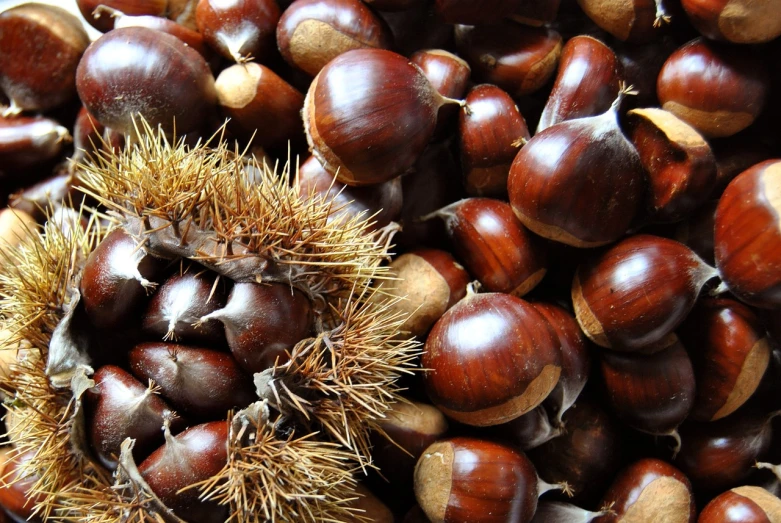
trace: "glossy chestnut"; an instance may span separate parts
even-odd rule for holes
[[[603,497],[604,506],[612,503],[609,513],[595,520],[595,523],[614,523],[636,521],[663,521],[673,523],[694,523],[696,516],[695,502],[689,480],[680,470],[661,460],[646,458],[633,463],[619,474]]]
[[[433,327],[426,341],[421,367],[431,370],[424,375],[426,390],[433,403],[446,415],[463,423],[479,426],[489,426],[511,421],[540,405],[555,387],[561,373],[561,357],[558,342],[543,316],[525,301],[503,293],[474,294],[468,291],[467,296],[448,310]]]
[[[276,364],[283,364],[288,360],[287,351],[311,333],[314,319],[310,301],[302,292],[286,284],[278,283],[263,284],[244,282],[234,284],[224,307],[202,317],[201,321],[219,321],[223,323],[229,347],[233,355],[241,366],[250,373],[260,372]]]
[[[774,0],[756,3],[745,0],[682,0],[681,4],[692,23],[700,33],[710,39],[725,40],[735,43],[746,44],[753,44],[767,42],[781,35],[781,21],[777,15],[781,7],[781,2]]]
[[[129,353],[129,363],[132,373],[138,378],[144,380],[152,380],[160,389],[162,396],[170,401],[171,405],[196,418],[217,418],[225,416],[230,408],[244,408],[257,399],[251,379],[239,366],[235,359],[227,353],[170,343],[155,342],[138,345]]]
[[[645,175],[637,152],[621,131],[618,124],[618,113],[621,102],[627,92],[622,91],[609,110],[602,115],[566,121],[552,126],[537,134],[520,150],[511,167],[508,182],[509,199],[515,213],[525,226],[540,236],[576,247],[595,247],[615,241],[626,233],[639,211],[645,189]]]
[[[471,438],[454,438],[434,443],[425,450],[416,465],[414,482],[416,496],[421,507],[431,522],[438,523],[452,523],[464,521],[482,521],[487,523],[511,521],[521,523],[530,523],[536,509],[538,493],[538,479],[533,465],[523,454],[507,446]]]
[[[721,45],[700,39],[696,39],[681,47],[668,58],[659,75],[657,83],[657,93],[663,109],[671,112],[689,124],[707,137],[723,137],[730,136],[746,128],[754,122],[762,110],[769,94],[769,81],[766,65],[746,49]]]
[[[648,176],[647,206],[650,214],[649,218],[655,221],[670,222],[680,221],[705,202],[714,189],[717,179],[716,161],[709,144],[695,129],[671,113],[660,109],[649,108],[632,110],[628,114],[630,129],[629,134]]]
[[[364,186],[383,182],[402,174],[412,167],[433,135],[439,108],[449,102],[434,89],[420,70],[401,55],[378,49],[358,49],[341,54],[322,69],[310,86],[304,104],[303,115],[308,141],[313,154],[327,170],[347,185]]]
[[[13,113],[25,110],[42,112],[59,106],[74,98],[76,93],[75,79],[77,65],[89,43],[89,39],[79,20],[74,15],[62,8],[38,3],[28,3],[3,11],[0,15],[0,88],[10,100],[11,106],[7,112]]]
[[[443,219],[457,258],[463,262],[469,273],[477,278],[485,290],[492,292],[504,292],[522,296],[534,288],[543,278],[546,272],[546,246],[526,229],[513,213],[509,205],[499,200],[484,198],[469,198],[454,203],[430,215]]]
[[[675,340],[668,335],[681,323],[692,308],[703,285],[716,274],[716,270],[706,265],[687,247],[673,240],[649,235],[634,235],[620,242],[578,269],[572,285],[572,298],[577,320],[586,335],[600,346],[617,350],[650,353],[671,345]]]
[[[88,436],[91,445],[102,465],[110,470],[115,470],[117,466],[122,442],[127,438],[134,438],[133,455],[136,462],[140,462],[160,446],[163,442],[162,428],[165,420],[169,420],[177,430],[183,428],[184,420],[176,416],[170,407],[157,394],[152,384],[146,386],[120,367],[109,365],[105,365],[96,371],[93,377],[95,386],[87,390],[86,397],[88,424]]]
[[[274,45],[274,34],[281,15],[279,7],[275,0],[237,0],[229,2],[223,2],[219,0],[199,0],[195,12],[195,20],[197,27],[207,44],[225,58],[241,63],[251,58],[262,61],[268,57]]]
[[[390,49],[393,41],[390,30],[385,22],[360,0],[296,0],[281,14],[276,33],[277,45],[284,59],[292,66],[312,76],[316,76],[324,66],[338,55],[350,50],[363,48]]]
[[[622,78],[622,68],[614,52],[602,42],[592,37],[584,35],[575,37],[567,41],[562,50],[556,78],[552,90],[543,110],[536,132],[538,133],[547,128],[562,121],[601,114],[609,109],[619,93],[619,84]]]
[[[462,99],[466,93],[471,75],[471,69],[466,61],[451,52],[441,49],[427,49],[417,51],[410,56],[410,61],[419,67],[434,88],[444,97],[455,99]],[[453,124],[459,112],[459,107],[454,105],[448,105],[441,108],[437,123],[435,138],[451,135]]]
[[[758,318],[751,309],[736,301],[728,298],[705,298],[698,303],[682,326],[679,332],[692,356],[697,384],[697,393],[691,418],[698,421],[713,421],[730,415],[747,402],[757,389],[770,363],[771,353],[770,343]]]
[[[30,490],[39,478],[38,474],[26,475],[24,468],[34,455],[34,451],[21,452],[11,447],[4,447],[0,452],[0,506],[0,512],[4,511],[15,521],[38,523],[44,521],[41,517],[33,514],[36,504],[45,500],[42,494],[31,495]]]
[[[289,140],[303,143],[301,111],[304,99],[303,95],[269,68],[261,64],[251,63],[235,64],[223,70],[215,80],[215,87],[218,103],[224,114],[229,119],[228,128],[239,137],[252,138],[252,143],[265,147],[276,147],[286,145]]]
[[[524,27],[513,23],[507,22],[499,25],[481,26],[458,26],[456,30],[456,45],[460,55],[469,63],[475,80],[482,83],[494,84],[516,97],[532,93],[543,87],[554,74],[562,49],[562,36],[553,29]],[[486,11],[482,4],[474,4],[476,9]]]
[[[29,185],[30,169],[43,165],[57,158],[63,151],[66,144],[70,139],[70,134],[67,129],[54,120],[49,118],[38,116],[22,116],[8,117],[0,116],[0,161],[5,171],[23,180]]]
[[[137,467],[141,475],[152,490],[168,508],[172,509],[177,516],[191,523],[223,523],[228,516],[228,507],[212,501],[199,500],[199,490],[194,488],[182,490],[200,481],[204,481],[217,474],[228,462],[228,421],[217,421],[194,426],[173,437],[166,425],[165,434],[166,443],[158,449]]]
[[[507,180],[512,163],[518,151],[531,137],[525,121],[513,99],[504,90],[492,85],[482,84],[472,88],[465,99],[466,105],[459,115],[458,133],[464,182],[467,194],[474,196],[488,196],[500,198],[507,195]]]
[[[91,25],[100,31],[105,33],[114,28],[114,18],[109,13],[96,8],[101,5],[117,10],[128,15],[150,15],[160,17],[165,15],[169,6],[169,0],[76,0],[76,3],[84,19]]]
[[[703,509],[699,516],[698,523],[768,523],[777,520],[781,512],[781,500],[763,488],[752,486],[740,486],[723,493],[711,500]]]
[[[206,62],[200,54],[175,36],[143,27],[128,27],[114,30],[98,39],[88,48],[78,66],[76,80],[79,95],[85,107],[103,125],[126,134],[134,133],[134,117],[140,113],[153,128],[159,125],[168,132],[186,133],[198,127],[215,104],[214,79]]]
[[[755,165],[742,173],[730,183],[719,201],[715,216],[714,244],[716,264],[720,276],[730,291],[741,300],[751,305],[768,308],[777,308],[781,306],[781,222],[779,218],[781,206],[781,160],[772,160]]]

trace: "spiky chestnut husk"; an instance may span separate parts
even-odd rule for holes
[[[163,134],[141,123],[138,142],[119,155],[105,154],[78,168],[84,190],[100,203],[103,214],[90,210],[88,228],[66,234],[50,226],[0,260],[0,326],[12,334],[0,349],[28,342],[38,357],[16,361],[17,370],[2,386],[15,396],[11,406],[15,419],[9,438],[22,450],[35,450],[29,468],[41,476],[31,492],[46,495],[36,509],[41,516],[62,521],[181,521],[147,488],[132,458],[132,441],[124,441],[115,477],[94,461],[86,446],[81,394],[92,386],[89,355],[78,348],[91,343],[80,324],[78,283],[85,260],[106,233],[98,218],[108,216],[138,241],[140,248],[150,255],[171,260],[190,259],[233,281],[283,282],[307,294],[317,314],[317,336],[300,341],[290,352],[290,361],[254,376],[260,401],[233,416],[228,441],[228,463],[221,472],[198,486],[203,496],[229,505],[235,521],[343,521],[353,514],[348,502],[354,497],[354,472],[370,465],[369,436],[398,397],[397,378],[412,368],[418,351],[415,342],[397,337],[404,319],[372,297],[374,281],[387,277],[381,263],[388,255],[390,236],[388,229],[372,233],[367,222],[358,218],[333,219],[330,201],[298,193],[291,185],[289,169],[277,175],[265,166],[252,166],[262,179],[248,180],[242,155],[221,144],[188,146],[168,142]]]

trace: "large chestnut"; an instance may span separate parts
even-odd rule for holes
[[[421,364],[427,371],[424,378],[427,392],[434,404],[448,416],[463,423],[479,426],[495,425],[509,421],[530,411],[543,402],[557,384],[561,371],[561,356],[558,341],[544,317],[528,303],[510,295],[499,293],[476,294],[470,291],[465,298],[449,309],[433,327],[427,338]]]
[[[654,352],[670,345],[675,341],[669,335],[685,318],[694,305],[701,289],[708,280],[716,275],[716,270],[708,266],[687,247],[673,240],[649,235],[636,235],[622,241],[578,269],[572,285],[572,300],[578,322],[586,335],[600,346],[617,350]]]
[[[687,43],[672,54],[664,64],[657,81],[657,93],[663,108],[671,112],[695,128],[706,137],[723,137],[730,136],[746,128],[754,122],[764,107],[769,91],[769,81],[766,66],[747,49],[721,45],[706,41],[700,38]]]
[[[538,479],[533,465],[522,453],[504,445],[471,438],[455,438],[435,443],[427,448],[419,459],[415,471],[415,492],[419,503],[429,520],[435,523],[454,523],[467,521],[528,523],[536,512],[538,493]]]
[[[392,48],[392,36],[386,23],[360,0],[296,0],[284,12],[279,20],[276,33],[277,45],[284,59],[292,66],[314,77],[329,62],[340,54],[350,50],[364,48],[388,49]]]
[[[778,15],[781,10],[781,3],[777,0],[769,0],[762,2],[755,2],[751,0],[682,0],[681,4],[692,23],[700,33],[711,39],[725,40],[736,43],[749,44],[766,42],[772,40],[781,35],[781,19]]]
[[[740,486],[732,489],[714,498],[704,507],[698,519],[698,523],[772,523],[779,520],[781,516],[781,500],[763,488],[754,486]]]
[[[88,48],[78,66],[76,80],[79,96],[87,109],[101,124],[126,134],[132,134],[135,128],[134,118],[140,113],[152,127],[160,126],[168,132],[186,133],[198,127],[215,104],[216,96],[213,77],[208,65],[202,56],[175,36],[143,27],[128,27],[114,30],[101,37]]]
[[[389,51],[374,49],[358,49],[341,54],[321,70],[310,86],[305,100],[303,112],[306,133],[313,154],[330,173],[335,174],[341,183],[358,186],[381,183],[404,173],[412,167],[433,135],[439,109],[445,103],[456,101],[445,99],[436,91],[421,71],[404,57]]]
[[[227,2],[219,0],[199,0],[195,12],[195,19],[198,29],[208,44],[225,58],[239,62],[243,62],[251,58],[262,60],[266,59],[273,48],[275,29],[280,18],[281,12],[276,0],[234,0]]]
[[[741,300],[755,306],[770,308],[781,308],[781,213],[781,161],[773,160],[760,163],[742,173],[730,183],[719,201],[716,212],[714,242],[716,263],[720,276],[730,291]]]

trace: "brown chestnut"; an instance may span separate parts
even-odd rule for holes
[[[483,26],[458,26],[456,32],[456,42],[459,53],[470,65],[474,77],[478,82],[494,84],[516,97],[532,93],[543,87],[554,74],[562,49],[562,36],[553,29],[525,27],[514,23],[507,22],[499,25]],[[485,12],[485,6],[474,3],[475,8]]]
[[[4,170],[10,174],[14,174],[29,185],[30,169],[55,159],[60,155],[66,142],[70,140],[70,135],[67,129],[50,118],[38,116],[34,117],[22,116],[8,117],[0,116],[0,162]]]
[[[372,49],[358,49],[341,54],[321,70],[310,86],[305,101],[303,114],[308,141],[313,154],[327,170],[347,185],[364,186],[383,182],[402,174],[411,168],[430,140],[435,129],[438,110],[443,104],[456,102],[444,98],[437,92],[419,69],[404,57],[386,50]]]
[[[781,516],[781,500],[763,488],[754,486],[740,486],[723,493],[711,500],[703,509],[699,516],[698,523],[769,523],[777,521]]]
[[[483,84],[472,88],[465,99],[466,105],[460,113],[458,133],[462,167],[464,175],[464,184],[467,194],[475,196],[505,197],[507,193],[507,180],[511,165],[518,151],[531,137],[525,121],[511,97],[504,91],[496,86]]]
[[[451,523],[471,521],[529,523],[536,511],[538,494],[538,479],[533,465],[522,453],[504,445],[471,438],[455,438],[434,443],[424,451],[415,468],[414,481],[416,497],[427,517],[434,523]]]
[[[681,471],[663,461],[657,459],[645,458],[630,465],[619,474],[603,497],[603,505],[610,505],[610,511],[605,515],[595,520],[595,523],[628,523],[634,521],[654,521],[674,523],[693,523],[696,519],[696,510],[690,482]]]
[[[724,137],[732,135],[750,126],[762,111],[769,93],[769,81],[766,66],[746,49],[721,45],[706,41],[700,38],[687,43],[672,54],[664,64],[657,80],[657,93],[663,109],[671,112],[689,124],[707,137]]]
[[[225,58],[241,63],[253,58],[259,60],[265,60],[273,48],[275,30],[281,14],[276,0],[236,0],[228,2],[217,0],[199,0],[195,12],[195,19],[198,30],[203,36],[207,44]]]
[[[777,308],[781,306],[781,220],[781,161],[775,160],[760,163],[743,172],[730,183],[719,201],[715,216],[714,244],[716,264],[721,278],[729,290],[741,300],[752,305],[767,308]]]
[[[312,76],[316,76],[324,66],[338,55],[350,50],[364,48],[388,49],[392,48],[392,36],[385,22],[360,0],[295,0],[284,12],[279,20],[276,33],[277,45],[284,59],[292,66]]]
[[[561,373],[561,356],[558,342],[544,317],[525,301],[507,294],[497,293],[478,294],[468,291],[467,296],[448,310],[433,327],[427,339],[421,363],[422,367],[430,370],[423,376],[427,392],[434,404],[448,416],[463,423],[479,426],[489,426],[511,421],[540,405],[555,387]]]
[[[670,21],[670,17],[665,11],[662,0],[578,0],[579,5],[590,19],[606,31],[620,40],[641,43],[649,42],[657,36],[657,30],[662,24]]]
[[[704,138],[692,127],[671,113],[660,109],[650,108],[648,109],[636,109],[628,113],[630,125],[630,137],[646,170],[649,190],[647,196],[650,219],[661,222],[669,222],[680,221],[705,202],[715,187],[717,174],[715,158],[710,147]]]
[[[76,96],[75,81],[77,65],[89,43],[89,38],[79,20],[73,14],[59,7],[31,2],[3,11],[0,15],[0,88],[10,100],[11,106],[7,112],[14,113],[22,110],[45,111],[61,105]]]
[[[168,132],[186,133],[198,127],[216,102],[214,79],[206,62],[200,54],[175,36],[144,27],[128,27],[114,30],[102,36],[88,48],[78,66],[76,80],[79,95],[85,107],[101,124],[126,134],[132,134],[135,129],[134,117],[141,114],[152,127],[160,126]]]
[[[11,447],[3,447],[0,451],[0,488],[0,513],[5,511],[13,520],[23,522],[39,523],[44,520],[40,515],[34,514],[35,505],[45,500],[43,494],[30,495],[30,491],[40,477],[36,474],[28,474],[25,469],[34,454],[34,450],[23,452]]]
[[[736,301],[728,298],[710,298],[701,300],[688,317],[679,331],[691,354],[697,383],[697,393],[691,418],[698,421],[713,421],[730,415],[743,405],[756,391],[770,363],[771,353],[770,343],[758,318],[751,309]]]
[[[669,335],[685,318],[694,305],[701,289],[707,281],[716,275],[716,270],[708,266],[687,247],[673,240],[649,235],[636,235],[622,241],[578,269],[572,285],[572,298],[577,320],[586,335],[593,341],[603,347],[626,351],[654,352],[672,344],[676,340]]]
[[[681,4],[692,23],[700,33],[711,39],[725,40],[736,43],[749,44],[767,42],[781,35],[781,19],[777,16],[781,9],[781,3],[777,0],[770,0],[762,2],[754,2],[750,0],[682,0]]]
[[[454,203],[428,216],[444,219],[448,235],[453,243],[455,253],[472,275],[476,277],[485,290],[492,292],[507,292],[520,297],[532,290],[543,278],[546,272],[546,246],[526,229],[514,215],[509,205],[499,200],[484,198],[469,198]]]
[[[622,68],[614,52],[602,42],[589,36],[581,35],[571,39],[564,45],[559,62],[558,72],[551,92],[543,110],[537,129],[537,133],[557,123],[576,118],[598,115],[608,110],[618,95],[622,72]]]
[[[95,28],[102,32],[107,32],[114,28],[114,17],[110,16],[109,12],[97,8],[101,5],[119,11],[128,15],[150,15],[159,17],[165,16],[169,4],[169,0],[76,0],[76,3],[84,19]]]

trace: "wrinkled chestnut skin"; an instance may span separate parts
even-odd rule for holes
[[[198,499],[199,489],[191,489],[178,493],[183,488],[216,475],[227,464],[228,430],[228,421],[217,421],[194,426],[171,439],[138,466],[139,472],[152,490],[166,506],[172,509],[179,517],[191,523],[223,523],[228,517],[228,507],[212,501],[202,501]]]
[[[223,417],[230,408],[244,408],[257,399],[251,379],[239,366],[231,355],[227,353],[175,344],[154,342],[140,344],[130,351],[129,358],[130,369],[137,378],[144,380],[152,380],[160,387],[162,396],[170,401],[173,406],[195,417],[204,418]]]

